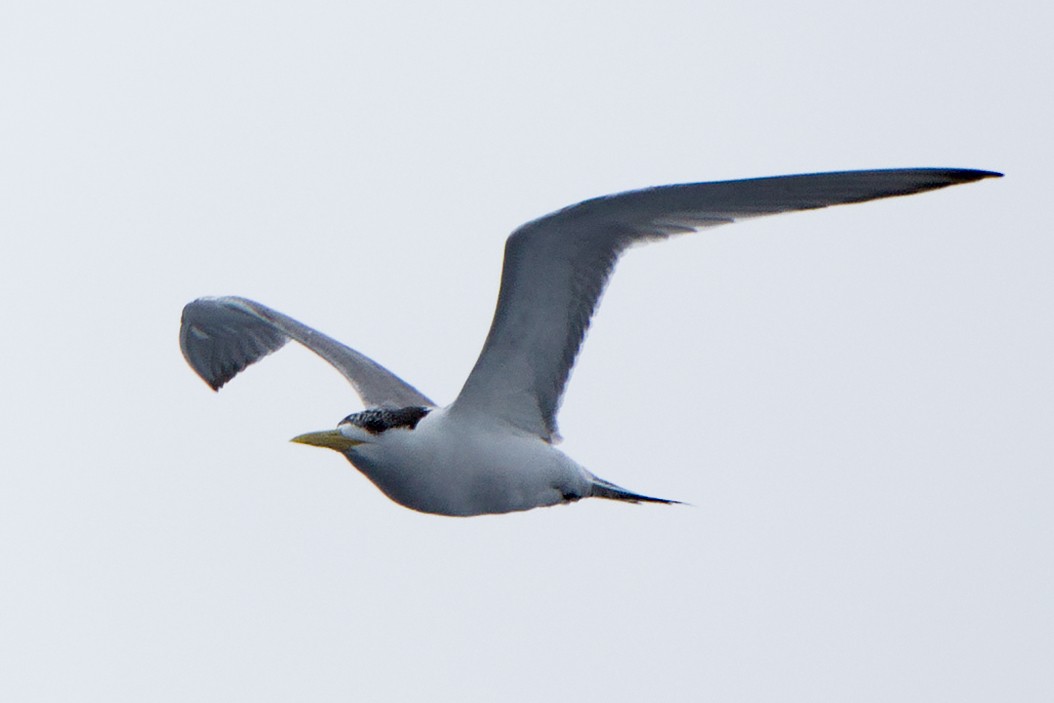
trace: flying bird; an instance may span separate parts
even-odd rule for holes
[[[677,503],[631,491],[598,477],[559,450],[556,415],[571,370],[599,298],[619,256],[629,246],[759,216],[907,195],[1002,175],[988,171],[940,168],[837,172],[661,186],[595,198],[565,208],[520,226],[506,241],[499,296],[492,324],[478,359],[455,401],[443,408],[378,363],[330,337],[260,303],[240,297],[207,297],[190,302],[183,310],[179,342],[184,356],[194,371],[216,391],[245,368],[294,339],[342,372],[367,409],[348,415],[333,429],[299,435],[291,441],[337,450],[394,502],[424,513],[457,516],[504,513],[572,502],[591,497],[638,503]]]

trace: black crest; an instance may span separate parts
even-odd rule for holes
[[[430,408],[415,406],[395,409],[373,408],[352,414],[343,419],[340,424],[349,423],[360,427],[373,434],[379,434],[389,429],[396,428],[414,429],[420,420],[430,412]]]

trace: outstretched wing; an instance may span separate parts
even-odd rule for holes
[[[327,361],[343,374],[367,406],[380,407],[434,406],[433,402],[411,386],[371,359],[331,338],[285,315],[256,302],[240,297],[201,298],[190,303],[183,310],[180,334],[180,344],[184,357],[197,374],[216,391],[248,366],[280,348],[290,339],[297,341]]]
[[[480,356],[451,410],[501,418],[516,427],[551,441],[557,432],[555,417],[567,380],[598,299],[620,254],[631,244],[732,222],[745,218],[911,194],[1002,174],[965,169],[900,169],[800,175],[656,187],[587,200],[528,223],[514,232],[507,241],[499,296],[492,325]]]

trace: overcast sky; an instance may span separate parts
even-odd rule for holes
[[[7,701],[373,701],[402,700],[1037,701],[1054,699],[1054,327],[1054,241],[1046,212],[1054,185],[1052,8],[1044,2],[648,2],[644,3],[56,2],[10,3],[0,26],[0,275],[3,363],[0,367],[0,699]],[[631,251],[618,267],[572,378],[560,418],[566,452],[602,476],[636,491],[688,501],[693,507],[632,506],[598,501],[498,517],[455,519],[416,514],[387,500],[340,456],[287,442],[301,432],[328,428],[361,405],[337,373],[301,348],[282,350],[214,394],[185,366],[176,343],[181,306],[199,295],[244,294],[320,328],[379,360],[441,403],[452,401],[476,357],[494,309],[504,236],[522,222],[584,198],[641,186],[800,172],[902,166],[963,166],[1004,171],[1008,177],[907,198],[738,224]]]

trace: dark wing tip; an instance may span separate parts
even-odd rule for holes
[[[186,361],[213,391],[217,391],[245,368],[283,346],[288,340],[285,334],[242,307],[236,299],[214,298],[201,298],[186,305],[182,313],[180,333],[180,347]]]
[[[891,187],[882,197],[886,195],[907,195],[939,189],[950,186],[974,182],[988,178],[998,178],[1003,177],[1002,173],[984,170],[957,168],[922,168],[918,169],[891,169],[887,171],[876,171],[872,172],[878,180],[884,180],[887,174],[894,177],[899,183],[890,183]],[[903,175],[903,181],[896,177]],[[870,195],[866,200],[874,199]]]
[[[941,169],[950,179],[957,183],[964,183],[976,181],[988,178],[1000,178],[1005,175],[999,172],[983,170],[971,169],[949,168],[951,169]]]
[[[778,202],[780,193],[789,196],[788,203],[783,203],[778,207],[761,207],[757,209],[757,215],[783,211],[816,209],[833,205],[865,202],[883,198],[911,195],[991,178],[1003,177],[1003,173],[974,169],[929,167],[819,173],[725,182],[731,188],[751,182],[770,187]],[[742,204],[742,210],[750,209],[750,204]]]

